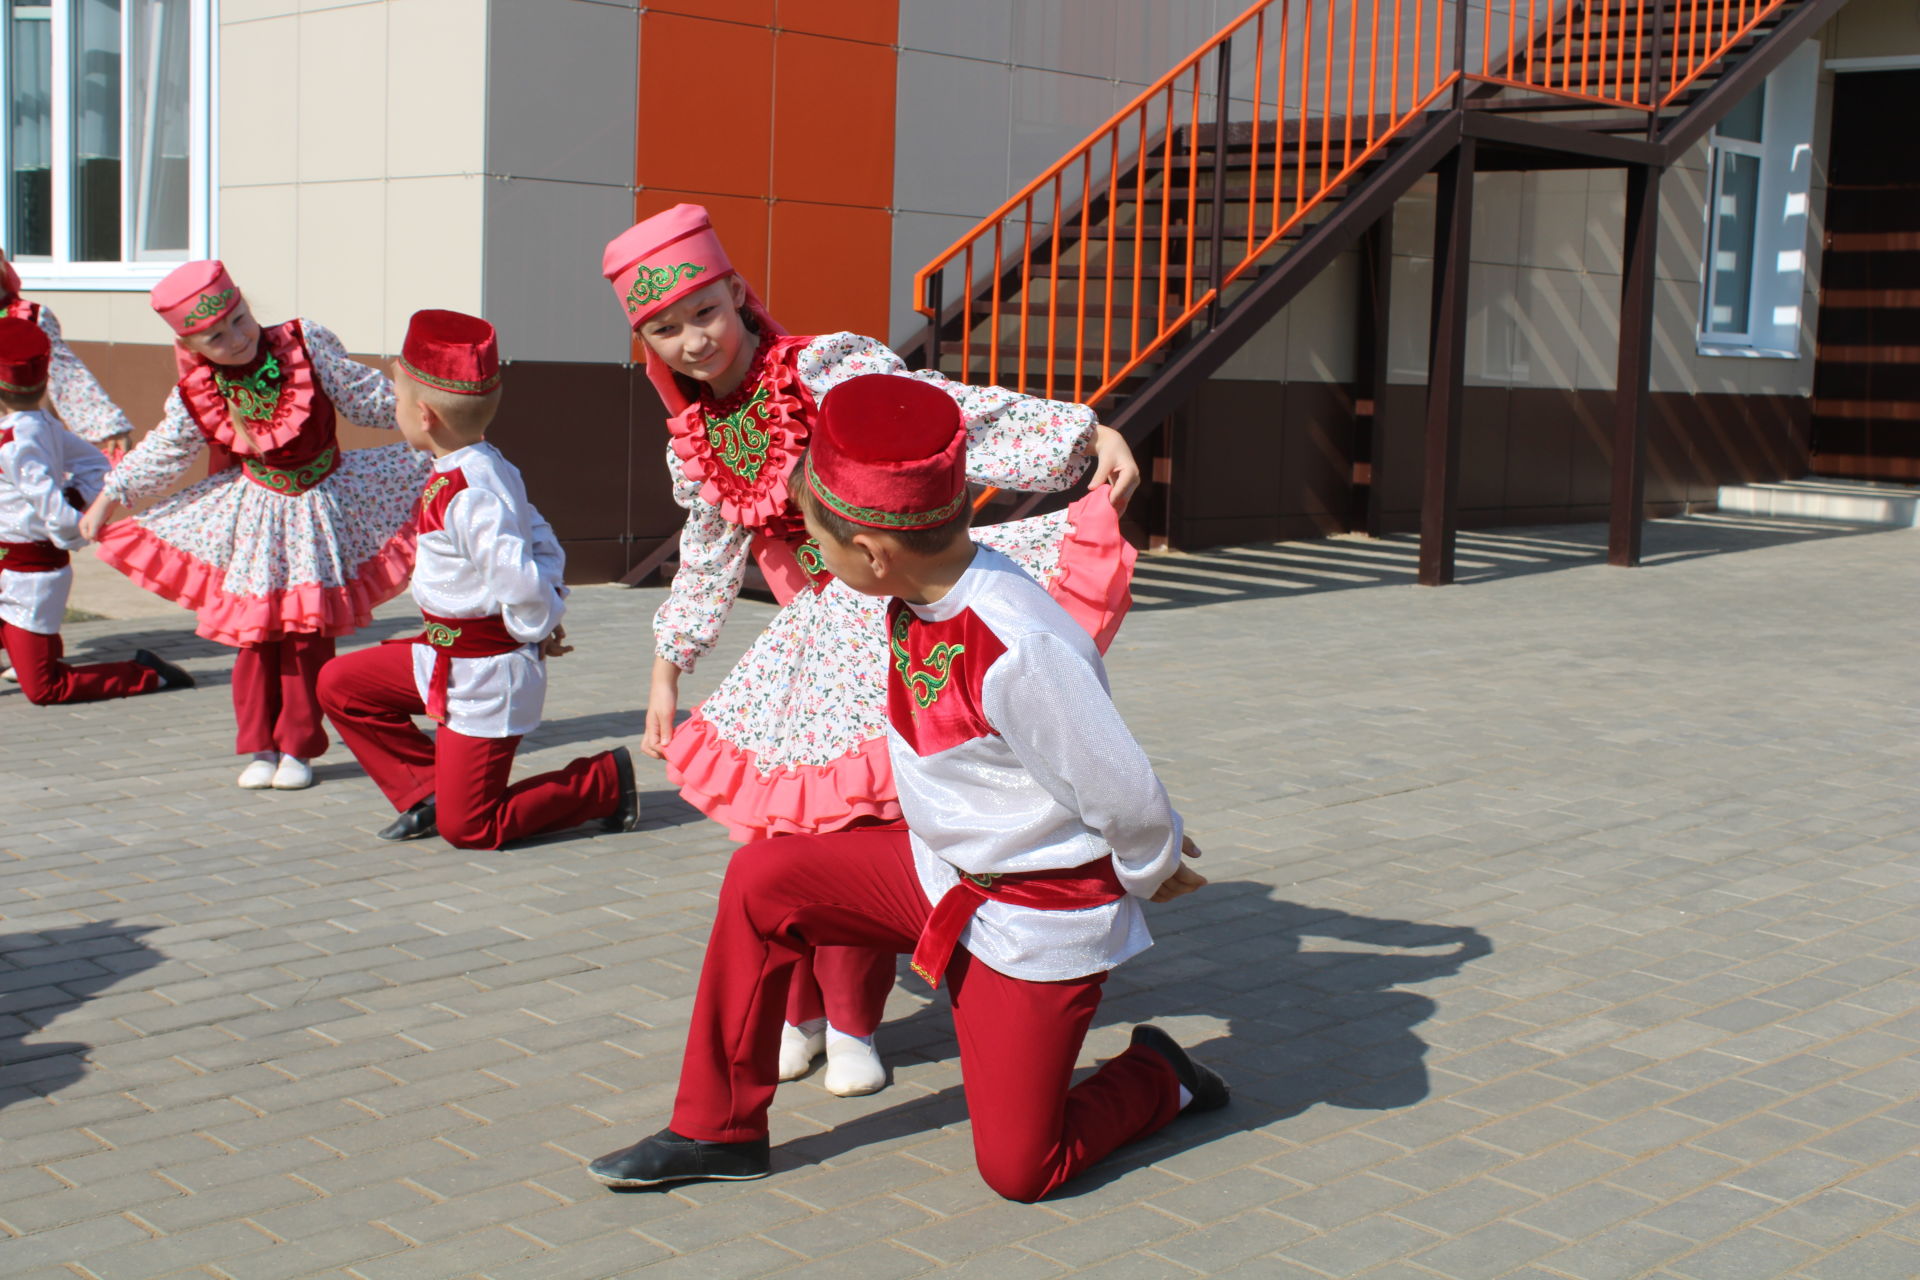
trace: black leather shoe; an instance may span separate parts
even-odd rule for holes
[[[192,688],[196,686],[194,678],[185,670],[145,649],[138,649],[131,660],[136,664],[154,670],[160,677],[160,689],[165,690]]]
[[[630,832],[636,829],[640,820],[640,802],[632,758],[628,748],[621,746],[611,750],[618,780],[619,796],[618,806],[613,813],[602,820],[603,829],[608,832]]]
[[[437,834],[437,813],[435,799],[429,798],[418,802],[400,814],[387,826],[376,833],[377,838],[390,841],[404,841],[422,838]]]
[[[694,1180],[750,1180],[765,1177],[771,1172],[768,1139],[730,1143],[706,1142],[684,1137],[665,1128],[637,1144],[591,1161],[587,1168],[588,1175],[606,1186],[617,1188],[641,1188]]]
[[[1153,1051],[1167,1061],[1193,1099],[1182,1111],[1202,1112],[1215,1110],[1225,1106],[1230,1099],[1230,1088],[1216,1072],[1197,1062],[1163,1030],[1149,1023],[1134,1027],[1131,1044]]]

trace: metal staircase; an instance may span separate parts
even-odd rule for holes
[[[1831,0],[1259,0],[917,274],[916,303],[929,322],[905,352],[910,361],[961,380],[1087,403],[1137,445],[1337,256],[1359,242],[1425,174],[1440,172],[1421,580],[1451,580],[1467,242],[1475,170],[1622,167],[1630,173],[1615,466],[1614,562],[1637,563],[1646,385],[1658,175],[1845,3]],[[1043,501],[1034,497],[1009,509],[1022,514]]]

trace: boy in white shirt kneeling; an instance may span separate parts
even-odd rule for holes
[[[889,947],[914,956],[914,969],[936,988],[945,978],[953,1011],[979,1172],[999,1195],[1024,1202],[1042,1197],[1120,1146],[1161,1128],[1183,1110],[1211,1110],[1227,1103],[1227,1086],[1155,1026],[1136,1027],[1131,1048],[1076,1086],[1070,1079],[1108,971],[1150,945],[1140,901],[1165,902],[1206,884],[1180,857],[1197,855],[1150,764],[1114,709],[1094,642],[1048,594],[1004,556],[969,539],[964,422],[954,400],[934,387],[904,377],[853,377],[824,396],[810,447],[791,484],[830,570],[858,592],[894,597],[889,611],[888,740],[904,823],[758,841],[740,848],[728,867],[706,953],[670,1128],[590,1163],[593,1178],[618,1189],[769,1173],[768,1110],[773,1093],[788,978],[807,946]]]

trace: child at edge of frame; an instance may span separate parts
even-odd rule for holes
[[[71,551],[87,545],[81,530],[81,510],[98,492],[109,470],[102,451],[67,428],[48,408],[52,344],[46,333],[29,319],[0,317],[0,641],[24,695],[36,706],[112,699],[195,685],[186,671],[142,648],[129,661],[75,665],[65,662],[62,629],[72,585]]]
[[[426,626],[422,634],[361,649],[328,661],[319,678],[319,702],[347,746],[399,813],[378,837],[402,841],[438,834],[457,849],[496,849],[515,839],[598,820],[607,832],[634,831],[640,818],[631,756],[624,746],[575,760],[560,769],[508,785],[520,738],[539,725],[544,706],[547,658],[565,655],[563,553],[548,523],[529,500],[519,471],[485,437],[501,399],[501,376],[496,333],[488,321],[453,311],[415,312],[393,372],[397,426],[407,443],[434,459],[418,503],[418,537],[411,589]],[[438,724],[431,739],[413,720],[423,714]]]
[[[757,841],[738,850],[727,868],[701,974],[670,1127],[588,1165],[590,1177],[617,1189],[769,1174],[768,1108],[775,1089],[786,986],[802,953],[827,944],[911,952],[916,973],[949,992],[979,1172],[995,1193],[1015,1201],[1039,1200],[1120,1146],[1162,1128],[1181,1112],[1225,1106],[1228,1086],[1154,1025],[1136,1026],[1130,1047],[1076,1086],[1070,1081],[1108,971],[1151,945],[1140,901],[1166,902],[1206,885],[1181,859],[1198,854],[1148,760],[1114,708],[1094,639],[1006,555],[969,539],[964,420],[951,396],[912,379],[863,374],[829,391],[793,481],[805,522],[839,580],[888,604],[887,732],[903,823]]]

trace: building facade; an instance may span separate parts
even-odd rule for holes
[[[223,257],[263,318],[313,316],[371,361],[389,358],[413,309],[437,305],[483,313],[499,327],[509,386],[498,433],[562,537],[577,581],[619,578],[679,526],[665,483],[663,417],[598,268],[600,245],[635,220],[683,200],[706,204],[739,265],[790,330],[862,329],[908,347],[923,329],[913,273],[1242,10],[1233,0],[356,0],[5,0],[7,217],[0,244],[135,422],[156,422],[174,365],[144,292],[174,261]],[[1906,393],[1867,340],[1839,343],[1855,362],[1818,358],[1828,161],[1838,81],[1920,68],[1920,21],[1905,0],[1855,0],[1663,177],[1647,501],[1658,512],[1710,503],[1720,482],[1804,474],[1823,423],[1832,459],[1874,457],[1858,426]],[[1426,381],[1434,183],[1400,198],[1378,257],[1344,253],[1195,391],[1141,451],[1160,460],[1135,533],[1182,545],[1411,525],[1418,515],[1421,397]],[[1463,523],[1600,519],[1607,504],[1607,433],[1620,307],[1624,182],[1618,169],[1483,173],[1476,181],[1460,493]],[[1389,304],[1382,327],[1364,315],[1383,261]]]

